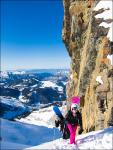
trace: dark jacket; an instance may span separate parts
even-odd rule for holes
[[[79,125],[82,129],[82,116],[80,112],[78,111],[76,112],[76,116],[74,117],[70,109],[68,112],[69,113],[67,113],[65,118],[67,122],[72,124],[73,125]]]

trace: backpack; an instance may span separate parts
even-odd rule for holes
[[[64,129],[63,127],[62,135],[63,139],[69,139],[70,135],[69,129],[68,128],[66,124],[64,124]]]
[[[60,126],[60,132],[62,132],[62,138],[65,139],[69,139],[70,135],[69,130],[64,119],[62,120],[55,120],[55,126],[58,127]]]

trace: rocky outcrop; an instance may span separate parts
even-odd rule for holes
[[[63,0],[64,10],[64,20],[62,34],[62,38],[68,51],[69,55],[71,58],[71,66],[70,70],[69,81],[67,85],[67,93],[68,109],[70,104],[70,100],[73,95],[78,95],[81,99],[81,108],[83,120],[83,127],[85,132],[101,129],[110,125],[113,125],[113,93],[112,95],[113,87],[113,69],[109,59],[108,60],[107,56],[113,54],[113,42],[109,41],[107,37],[108,31],[109,33],[109,28],[105,28],[104,26],[98,26],[103,22],[108,24],[112,22],[111,18],[105,20],[102,18],[96,18],[95,16],[109,10],[109,8],[107,9],[102,8],[96,11],[94,11],[95,6],[99,3],[99,1],[87,0],[83,1],[73,0]],[[101,76],[102,83],[96,81],[97,76]]]

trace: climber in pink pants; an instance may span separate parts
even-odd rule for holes
[[[79,124],[80,127],[79,133],[80,135],[83,131],[82,124],[82,116],[79,110],[80,105],[80,101],[79,97],[72,97],[70,110],[68,112],[65,118],[67,123],[67,126],[70,132],[70,144],[76,144],[75,138],[76,136],[76,131]]]

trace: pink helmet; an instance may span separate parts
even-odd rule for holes
[[[71,103],[81,104],[80,103],[80,98],[76,96],[75,96],[71,98]]]
[[[71,98],[71,112],[73,108],[76,107],[78,109],[80,106],[80,98],[76,96],[75,96]]]

